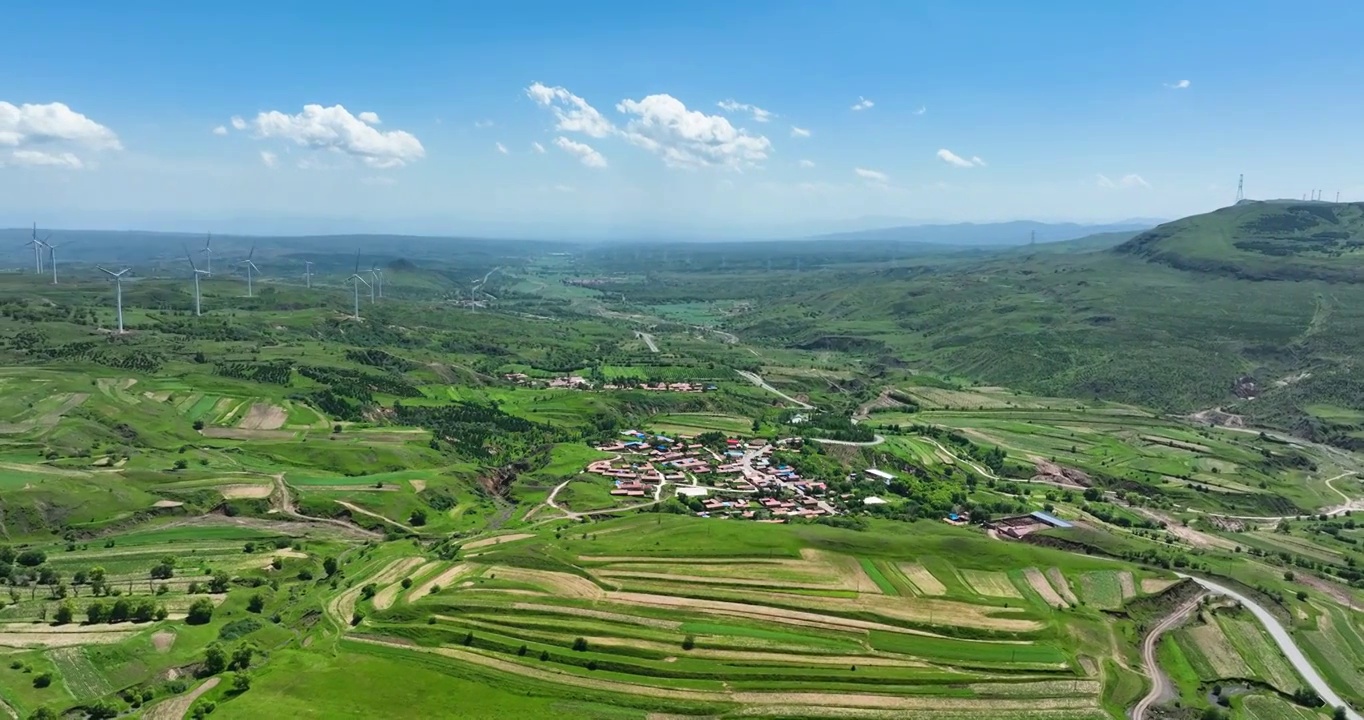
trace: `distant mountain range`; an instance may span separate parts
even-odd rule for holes
[[[1071,240],[1099,234],[1144,231],[1164,221],[1154,219],[1133,219],[1111,224],[1046,223],[1033,221],[1019,221],[979,224],[973,223],[910,225],[812,236],[808,240],[869,241],[910,243],[979,248],[1027,245],[1031,242],[1048,243]]]

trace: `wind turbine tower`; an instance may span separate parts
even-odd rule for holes
[[[309,290],[311,287],[312,269],[313,263],[310,261],[305,261],[305,272],[304,274],[306,286]]]
[[[252,259],[254,254],[255,246],[254,243],[246,259],[240,262],[239,265],[245,265],[248,282],[248,298],[253,297],[253,284],[252,286],[253,271],[258,274],[259,270],[254,264]]]
[[[211,261],[212,257],[211,238],[211,232],[206,235],[205,246],[199,250],[200,253],[205,255],[206,263],[205,275],[211,276]]]
[[[378,297],[382,299],[382,274],[377,265],[373,265],[369,273],[374,282],[370,287],[371,293],[371,302],[375,302],[375,292],[377,286]]]
[[[52,273],[52,285],[58,285],[57,264],[55,257],[55,249],[58,245],[47,242],[47,240],[52,236],[48,235],[43,242],[48,250]]]
[[[43,258],[43,249],[46,245],[45,241],[50,238],[50,234],[40,241],[36,233],[36,222],[33,227],[31,238],[29,242],[35,250],[35,274],[42,274],[44,269]]]
[[[209,275],[208,270],[202,270],[197,267],[193,261],[191,254],[186,249],[186,256],[192,269],[194,284],[195,312],[196,317],[201,315],[200,275]]]
[[[122,277],[132,268],[125,268],[117,272],[111,271],[100,266],[99,269],[114,279],[116,286],[117,330],[118,334],[124,334],[123,316],[121,300],[121,283]]]
[[[353,319],[359,321],[361,318],[359,310],[359,289],[361,282],[369,287],[369,283],[359,273],[358,264],[359,266],[359,251],[357,249],[355,267],[353,274],[347,279],[353,282],[354,292],[354,312]]]

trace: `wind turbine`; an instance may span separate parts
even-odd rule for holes
[[[55,257],[55,249],[58,245],[47,242],[47,240],[52,236],[48,235],[42,242],[46,246],[48,250],[52,273],[52,285],[58,285],[57,264]]]
[[[121,300],[121,278],[132,268],[125,268],[115,273],[102,267],[97,268],[112,277],[116,284],[116,303],[117,311],[118,331],[119,335],[124,333],[123,315]]]
[[[372,265],[370,273],[376,284],[378,298],[383,299],[383,282],[382,269],[376,265]]]
[[[186,256],[193,271],[195,306],[195,316],[201,316],[200,275],[209,275],[208,270],[200,270],[193,261],[192,256],[186,248]]]
[[[312,273],[311,269],[314,263],[310,261],[305,261],[305,271],[304,275],[305,279],[306,287],[310,289],[311,287],[311,283]]]
[[[369,283],[359,273],[359,259],[360,251],[357,249],[355,267],[353,274],[347,279],[353,281],[354,289],[354,313],[353,318],[358,322],[361,318],[359,311],[359,287],[361,283],[371,287]]]
[[[204,272],[205,275],[211,276],[211,261],[212,257],[211,238],[211,232],[207,234],[204,247],[198,251],[206,256],[206,269]]]
[[[43,270],[43,263],[42,250],[46,245],[46,240],[50,238],[50,234],[43,239],[39,240],[36,233],[36,222],[33,227],[31,238],[29,244],[34,248],[35,254],[35,274],[42,274]]]
[[[247,258],[237,264],[246,266],[247,270],[248,288],[248,298],[252,297],[252,270],[259,274],[259,270],[254,264],[252,260],[254,253],[255,245],[253,244]]]

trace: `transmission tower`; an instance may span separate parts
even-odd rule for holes
[[[1244,175],[1240,174],[1238,181],[1238,185],[1236,195],[1236,201],[1239,202],[1244,199],[1243,185],[1244,181]]]

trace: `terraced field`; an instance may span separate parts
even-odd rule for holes
[[[783,549],[712,553],[703,538],[687,543],[694,525],[639,515],[596,524],[594,538],[554,539],[526,534],[509,543],[477,544],[468,556],[449,562],[410,557],[372,564],[330,612],[339,619],[353,613],[364,618],[342,647],[412,656],[424,663],[451,662],[501,683],[534,685],[540,691],[646,709],[664,702],[677,711],[734,711],[760,716],[799,714],[812,717],[1100,718],[1102,679],[1081,655],[1104,652],[1098,647],[1079,647],[1057,634],[1053,608],[1023,591],[1009,572],[963,567],[956,575],[934,557],[888,561],[909,551],[906,543],[878,549],[867,546],[868,535],[825,529],[810,539],[773,526],[731,525],[725,532],[756,538],[781,534]],[[629,552],[649,547],[663,520],[688,555]],[[371,600],[357,592],[363,584],[378,588]],[[1088,570],[1110,578],[1118,589],[1117,571]]]

